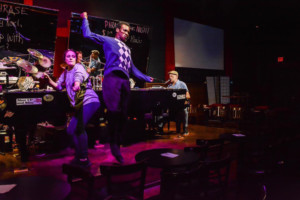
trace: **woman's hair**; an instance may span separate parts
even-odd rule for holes
[[[65,63],[65,60],[67,52],[71,51],[75,53],[76,57],[76,62],[78,58],[78,54],[75,50],[71,49],[67,49],[64,53],[63,56],[63,60]]]

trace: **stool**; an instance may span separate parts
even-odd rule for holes
[[[210,117],[217,119],[224,119],[226,116],[226,109],[225,105],[221,104],[213,104],[209,106],[211,106],[212,114],[211,112],[212,116]]]
[[[242,107],[238,104],[230,104],[229,107],[229,118],[231,119],[235,119],[233,120],[237,119],[241,119],[242,109]]]

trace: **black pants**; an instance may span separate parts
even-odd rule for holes
[[[105,76],[102,87],[103,97],[106,106],[108,110],[108,126],[110,138],[110,142],[111,148],[113,155],[120,154],[119,149],[113,149],[112,146],[116,147],[116,145],[119,147],[121,143],[121,137],[124,132],[127,119],[127,113],[130,91],[130,84],[127,76],[123,72],[119,71],[114,71]]]
[[[28,145],[31,145],[26,143],[28,142],[26,141],[31,141],[32,138],[36,129],[36,124],[38,123],[34,120],[32,121],[21,119],[21,118],[17,116],[18,117],[12,118],[17,121],[14,124],[16,140],[16,142],[18,145],[19,150],[20,154],[21,162],[27,162],[29,157]],[[29,137],[29,140],[27,140],[27,137]]]

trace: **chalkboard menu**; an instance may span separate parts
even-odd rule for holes
[[[0,1],[0,59],[6,56],[16,56],[24,54],[28,54],[27,50],[28,48],[44,50],[48,52],[54,52],[55,47],[56,31],[57,24],[58,10],[55,10],[32,6],[25,5],[2,1]]]
[[[134,64],[138,69],[144,73],[147,73],[148,60],[150,45],[151,27],[147,26],[130,23],[130,34],[129,38],[126,43],[126,44],[131,50],[132,57]],[[91,53],[91,50],[97,50],[100,52],[100,56],[101,62],[105,62],[104,53],[101,46],[92,42],[88,39],[83,38],[81,28],[82,20],[79,13],[72,13],[71,21],[70,34],[69,47],[73,49],[82,51],[84,57],[88,58]],[[106,19],[92,16],[88,18],[91,31],[100,35],[102,35],[114,37],[116,27],[119,21],[117,20]]]

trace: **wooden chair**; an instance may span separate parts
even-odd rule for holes
[[[226,196],[226,192],[227,190],[229,173],[231,161],[231,157],[229,153],[226,156],[218,160],[207,161],[207,160],[203,162],[203,167],[201,171],[200,178],[200,185],[202,185],[204,193],[205,198],[209,199],[211,194],[215,194],[214,195],[219,193],[222,198]]]
[[[219,197],[223,197],[226,193],[226,190],[228,185],[228,181],[231,158],[228,153],[226,156],[218,160],[210,161],[202,161],[196,166],[192,168],[187,168],[180,170],[173,170],[165,171],[163,175],[166,186],[164,189],[166,191],[160,191],[163,195],[163,199],[169,199],[173,200],[178,199],[187,199],[191,200],[202,199],[211,199],[212,195],[218,194]]]
[[[201,146],[205,145],[208,146],[207,155],[205,155],[211,159],[221,159],[223,152],[224,147],[225,139],[219,139],[209,140],[197,139],[196,142],[197,145]]]
[[[184,147],[184,151],[192,151],[200,154],[201,158],[201,160],[205,160],[207,158],[207,154],[209,149],[209,146],[207,145],[200,145],[198,146],[194,146]]]
[[[161,186],[160,191],[162,199],[174,200],[177,199],[185,199],[194,200],[199,199],[199,175],[201,171],[202,167],[202,166],[198,164],[199,165],[194,165],[191,169],[190,166],[183,167],[179,169],[173,170],[162,171],[161,177],[164,179],[164,187]]]
[[[71,186],[80,179],[81,179],[81,181],[87,184],[88,195],[87,199],[91,199],[93,195],[94,189],[94,184],[95,178],[88,168],[81,167],[76,165],[68,164],[63,164],[62,169],[63,173],[67,175],[67,179],[69,183]]]
[[[105,198],[106,200],[111,199],[128,199],[132,200],[134,199],[143,200],[146,171],[147,168],[145,163],[141,162],[142,163],[138,163],[126,165],[113,165],[109,164],[105,165],[100,165],[101,174],[105,176],[106,180],[106,184],[108,196]]]

